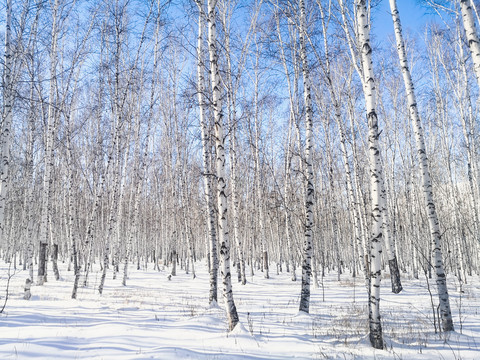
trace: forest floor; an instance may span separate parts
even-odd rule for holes
[[[101,273],[91,273],[89,286],[80,288],[77,301],[70,299],[74,274],[67,271],[65,264],[60,264],[61,280],[55,281],[50,270],[49,281],[43,286],[32,286],[32,298],[28,301],[23,299],[23,288],[28,272],[10,270],[9,296],[4,311],[0,316],[0,359],[253,359],[480,359],[480,277],[468,278],[462,292],[458,292],[456,280],[452,275],[448,279],[451,304],[456,331],[448,334],[436,333],[433,325],[432,302],[425,277],[418,280],[403,276],[403,293],[395,295],[390,292],[390,279],[382,279],[382,320],[386,350],[374,350],[369,346],[368,333],[366,290],[358,276],[355,280],[345,273],[338,282],[334,273],[325,277],[319,288],[312,287],[310,315],[298,313],[300,282],[292,282],[288,273],[277,275],[274,270],[268,280],[259,272],[249,278],[246,286],[234,283],[234,296],[241,322],[231,333],[227,333],[226,318],[222,303],[215,309],[208,306],[208,276],[204,263],[197,263],[197,278],[193,279],[182,270],[169,281],[167,269],[159,272],[152,269],[138,271],[132,268],[126,288],[121,285],[121,275],[114,281],[109,271],[103,296],[96,291]],[[0,309],[5,299],[5,291],[9,273],[8,264],[0,263]],[[436,304],[434,281],[430,280],[430,287]]]

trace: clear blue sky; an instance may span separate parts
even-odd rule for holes
[[[421,1],[419,0],[397,0],[397,4],[399,11],[403,30],[409,33],[421,33],[423,28],[426,23],[440,19],[432,13],[433,12],[425,7],[420,5]],[[380,4],[375,9],[373,13],[373,32],[377,41],[386,41],[389,36],[393,36],[393,27],[389,4],[389,0],[382,0]]]

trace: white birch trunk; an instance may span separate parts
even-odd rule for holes
[[[132,132],[130,128],[127,128],[127,135],[125,140],[126,144],[126,149],[123,150],[123,157],[122,154],[122,150],[120,142],[117,142],[118,149],[117,154],[117,158],[118,162],[121,166],[118,175],[120,184],[119,189],[119,198],[117,202],[116,226],[115,231],[116,229],[114,248],[112,252],[112,260],[111,258],[113,274],[113,279],[116,279],[116,275],[119,271],[120,259],[120,251],[122,240],[122,233],[125,229],[122,228],[123,220],[123,216],[125,212],[126,203],[125,199],[126,191],[126,177],[128,160],[128,156],[130,152],[131,136]],[[136,164],[136,168],[134,170],[134,177],[138,177],[138,164]]]
[[[355,190],[355,204],[358,216],[358,221],[361,237],[359,246],[362,250],[358,251],[363,253],[363,259],[361,260],[365,267],[366,279],[365,277],[367,289],[369,286],[370,259],[369,255],[367,234],[368,232],[367,220],[365,212],[367,208],[363,194],[363,190],[360,184],[359,173],[360,165],[358,162],[358,151],[355,130],[355,116],[353,107],[354,105],[350,98],[349,113],[350,127],[352,134],[352,157],[353,161],[352,172],[352,180]]]
[[[27,211],[26,231],[28,244],[27,247],[27,257],[30,283],[33,283],[34,279],[34,241],[33,237],[34,217],[34,167],[35,117],[36,119],[35,110],[35,101],[34,97],[35,91],[35,73],[32,71],[30,79],[30,103],[28,119],[28,139],[26,165],[27,165],[27,183],[28,189],[26,193],[26,198],[25,211]],[[37,10],[33,26],[32,26],[30,42],[30,54],[34,54],[35,52],[37,41],[37,32],[41,6],[37,2]],[[32,68],[34,67],[35,63],[32,55],[31,64]]]
[[[353,135],[352,140],[352,147],[354,166],[353,165],[354,173],[353,180],[357,191],[356,196],[356,200],[360,223],[360,227],[362,235],[362,243],[364,251],[364,262],[367,273],[370,274],[370,262],[369,239],[367,239],[368,223],[366,211],[367,207],[364,198],[362,189],[360,185],[359,173],[360,167],[358,160],[357,148],[356,144],[355,135]],[[359,75],[363,86],[364,86],[364,81],[363,69],[359,66],[359,62],[356,51],[356,48],[353,42],[351,33],[346,14],[346,9],[343,0],[338,0],[340,7],[342,19],[342,24],[346,37],[348,46],[352,59],[352,64]],[[351,132],[355,134],[354,117],[355,117],[353,100],[350,98],[349,105]],[[370,275],[368,275],[368,283],[370,282]],[[367,284],[367,288],[370,288],[369,284]]]
[[[387,193],[385,185],[385,179],[386,178],[382,177],[381,185],[382,199],[382,220],[383,236],[389,265],[390,275],[391,280],[392,292],[396,294],[400,293],[403,289],[400,278],[400,274],[396,255],[395,246],[395,240],[390,230],[390,222],[387,205]]]
[[[117,231],[117,245],[113,257],[114,267],[113,272],[115,278],[119,258],[118,253],[119,244],[118,241],[119,221],[123,204],[125,181],[123,177],[126,171],[126,158],[128,154],[129,138],[126,139],[127,145],[127,150],[121,148],[121,135],[120,131],[126,121],[124,113],[124,103],[129,93],[129,88],[133,80],[133,72],[137,67],[145,39],[144,32],[152,11],[152,7],[153,3],[150,4],[149,12],[145,19],[142,32],[134,60],[126,76],[126,83],[121,82],[121,60],[122,45],[125,38],[125,19],[126,15],[124,9],[119,8],[119,4],[115,3],[114,22],[115,41],[114,58],[114,86],[112,117],[114,129],[112,133],[112,143],[109,155],[108,164],[110,164],[115,153],[115,156],[113,165],[111,203],[109,211],[107,230],[103,259],[103,269],[98,290],[102,294],[105,281],[111,246],[111,240],[116,229]],[[127,135],[132,134],[128,130]],[[122,150],[124,156],[122,162]]]
[[[378,120],[376,112],[376,90],[372,62],[372,50],[369,37],[370,33],[370,25],[368,19],[366,4],[366,0],[356,0],[356,12],[358,27],[358,39],[362,66],[364,97],[365,95],[366,115],[369,129],[368,136],[369,160],[370,166],[371,208],[371,217],[372,221],[371,232],[371,260],[369,302],[369,315],[370,341],[373,347],[379,349],[383,349],[383,340],[381,323],[380,318],[380,294],[381,272],[381,260],[383,233],[382,231],[383,217],[383,211],[382,187],[383,177],[379,144],[379,139]]]
[[[3,74],[3,114],[0,144],[1,144],[0,183],[0,241],[6,243],[5,234],[5,209],[7,202],[7,189],[9,181],[9,174],[11,131],[12,119],[13,115],[12,110],[14,98],[12,75],[13,55],[11,39],[12,7],[12,0],[7,0],[6,5],[5,43],[4,65]]]
[[[157,11],[158,11],[156,20],[153,67],[153,71],[151,83],[150,102],[147,123],[146,136],[144,148],[142,154],[140,154],[140,132],[141,112],[138,108],[137,121],[136,147],[138,147],[135,152],[139,158],[140,164],[137,168],[138,174],[134,170],[134,185],[133,187],[135,191],[134,208],[134,214],[131,226],[132,227],[129,238],[127,242],[127,247],[125,252],[122,285],[126,286],[128,275],[128,262],[133,250],[133,243],[134,237],[139,237],[140,202],[142,194],[146,173],[148,150],[152,121],[154,116],[155,88],[156,83],[155,79],[158,67],[159,27],[160,29],[160,3],[157,3],[158,6]],[[158,265],[154,255],[154,268]],[[138,252],[138,244],[137,246],[137,254]]]
[[[198,31],[197,44],[197,92],[199,104],[199,112],[202,143],[202,148],[204,192],[206,204],[209,256],[209,271],[210,279],[209,304],[214,305],[218,302],[218,272],[217,243],[215,215],[215,211],[212,193],[212,177],[210,159],[210,151],[211,147],[210,142],[205,111],[205,102],[204,98],[205,94],[204,84],[203,37],[204,20],[205,14],[203,8],[202,0],[197,0],[196,2],[199,9]]]
[[[48,228],[50,212],[50,191],[52,180],[51,176],[53,165],[53,144],[56,132],[55,109],[56,68],[57,66],[57,36],[58,32],[57,25],[57,21],[59,5],[59,0],[55,0],[54,6],[52,12],[52,17],[53,21],[51,31],[52,40],[50,58],[50,85],[48,103],[48,111],[47,126],[45,140],[45,150],[44,171],[43,182],[42,205],[40,225],[39,236],[40,242],[40,246],[43,250],[48,244]],[[46,280],[46,259],[39,259],[37,285],[42,285]],[[43,251],[40,251],[39,256],[44,256]]]
[[[462,72],[462,87],[457,92],[460,104],[460,115],[462,122],[462,126],[467,152],[467,172],[470,188],[470,192],[473,210],[474,220],[474,230],[477,241],[480,242],[479,203],[478,205],[480,179],[477,161],[477,150],[476,129],[469,82],[468,72],[466,64],[462,39],[459,27],[457,25],[458,59]],[[463,106],[467,107],[464,110]]]
[[[468,162],[469,160],[468,175],[472,190],[473,201],[475,220],[476,234],[477,240],[480,239],[479,228],[479,210],[476,196],[480,195],[480,170],[474,154],[476,154],[476,141],[474,137],[473,111],[468,88],[468,79],[465,61],[463,54],[463,45],[459,36],[459,43],[460,61],[465,84],[466,100],[468,102],[470,131],[465,136],[467,146]],[[475,24],[475,20],[473,14],[474,11],[478,20],[478,14],[473,1],[469,0],[460,0],[460,5],[463,24],[474,67],[475,77],[480,87],[480,46],[479,39]],[[476,186],[473,185],[473,178],[476,178]],[[464,133],[466,128],[465,120],[463,120],[464,126]]]
[[[231,184],[232,204],[233,226],[233,236],[236,247],[237,260],[239,272],[238,273],[238,280],[242,285],[246,284],[245,264],[243,246],[240,238],[239,221],[239,207],[238,184],[238,177],[237,173],[238,163],[237,147],[238,149],[237,138],[237,129],[236,100],[236,93],[232,76],[232,66],[230,52],[230,38],[227,27],[226,10],[223,17],[225,33],[225,53],[227,65],[227,72],[226,76],[227,80],[227,100],[229,108],[229,125],[231,133],[230,160]]]
[[[287,242],[287,249],[288,257],[286,262],[287,266],[287,273],[289,270],[289,264],[291,267],[291,280],[296,282],[296,268],[294,255],[295,251],[292,239],[293,235],[291,230],[292,228],[292,222],[290,212],[291,211],[290,206],[292,187],[292,181],[291,177],[292,167],[292,143],[291,139],[292,133],[292,128],[296,122],[295,116],[294,95],[290,79],[290,72],[288,68],[287,63],[280,25],[280,14],[276,10],[275,16],[278,40],[279,40],[280,54],[285,75],[287,80],[289,99],[289,116],[288,135],[286,147],[285,162],[285,187],[284,194],[285,222],[286,226],[285,231],[285,235]]]
[[[114,63],[115,69],[113,103],[113,120],[112,143],[109,152],[109,156],[107,164],[107,172],[109,165],[113,163],[111,200],[108,218],[107,231],[104,248],[103,259],[103,266],[98,292],[102,295],[108,267],[112,236],[116,227],[116,220],[117,222],[116,212],[118,205],[119,192],[121,183],[119,166],[120,158],[119,160],[120,152],[119,148],[120,136],[120,130],[123,124],[123,119],[121,114],[120,95],[120,54],[121,44],[120,35],[121,31],[118,24],[119,20],[117,19],[116,29],[115,50]],[[102,180],[104,182],[105,178],[108,174],[106,173]],[[116,14],[114,16],[120,16]]]
[[[291,136],[293,117],[293,109],[291,109],[290,114],[289,126],[287,144],[287,149],[285,157],[285,188],[284,192],[285,224],[285,234],[287,246],[287,255],[288,257],[286,262],[287,266],[287,273],[290,269],[291,273],[291,280],[296,282],[296,269],[294,255],[295,250],[294,249],[292,235],[292,222],[290,213],[291,189],[292,188],[291,181],[291,165],[292,161],[291,148]],[[291,269],[288,268],[290,263]]]
[[[268,279],[269,277],[268,254],[266,246],[266,240],[264,214],[264,209],[262,191],[263,188],[261,180],[262,176],[261,172],[260,151],[260,146],[261,126],[259,116],[258,94],[259,90],[258,85],[259,85],[258,72],[258,48],[257,50],[254,93],[255,91],[254,100],[255,107],[254,114],[255,139],[254,144],[254,155],[255,185],[254,195],[257,199],[256,203],[256,207],[258,218],[259,231],[256,237],[260,238],[262,271],[264,272],[264,278]]]
[[[71,248],[71,256],[73,257],[74,277],[74,283],[71,296],[72,299],[76,299],[79,280],[80,278],[80,267],[78,259],[79,257],[77,240],[75,236],[75,200],[73,192],[74,180],[73,160],[71,136],[72,136],[72,127],[70,123],[70,116],[68,116],[66,125],[67,127],[66,142],[67,158],[67,199],[67,214],[68,238]]]
[[[218,222],[221,265],[220,266],[223,284],[223,296],[226,306],[229,329],[233,330],[239,320],[234,300],[231,281],[230,260],[230,252],[228,234],[226,185],[225,170],[225,139],[223,131],[223,114],[221,100],[220,79],[218,65],[218,57],[216,43],[216,34],[215,11],[217,0],[208,0],[208,39],[210,63],[210,76],[212,91],[212,101],[215,124],[216,169],[217,179]]]
[[[29,118],[28,132],[27,159],[27,166],[28,178],[27,183],[28,189],[25,195],[25,211],[27,212],[26,225],[26,233],[28,245],[27,246],[27,258],[30,282],[33,282],[34,276],[34,267],[33,263],[34,253],[33,228],[34,202],[34,165],[33,161],[34,147],[34,126],[33,111],[32,109]],[[33,108],[33,90],[31,93],[32,97],[30,101]]]
[[[368,286],[368,265],[365,257],[364,244],[362,240],[361,217],[359,213],[356,199],[357,197],[354,190],[350,165],[348,159],[348,154],[346,144],[346,140],[345,129],[339,116],[336,116],[338,127],[339,125],[340,133],[341,149],[347,184],[347,189],[349,200],[349,208],[351,217],[353,221],[355,241],[355,243],[357,250],[360,264],[360,268],[363,272],[366,283]]]
[[[478,35],[476,30],[475,21],[473,15],[472,4],[471,0],[459,0],[464,28],[474,67],[475,76],[477,80],[478,85],[480,86],[480,44]]]
[[[425,204],[427,212],[429,226],[434,255],[434,264],[440,308],[440,315],[442,327],[444,331],[452,331],[454,330],[452,317],[449,300],[448,292],[441,248],[441,233],[433,193],[423,131],[420,117],[418,111],[414,88],[408,64],[403,38],[399,14],[395,0],[390,0],[390,4],[395,32],[398,53],[405,86],[412,124],[415,134],[416,148],[421,167],[421,178]]]
[[[132,196],[134,197],[133,214],[125,250],[123,262],[123,270],[122,285],[127,286],[128,270],[128,264],[132,251],[134,238],[139,236],[138,226],[140,202],[142,191],[143,178],[142,175],[143,166],[138,163],[142,162],[140,151],[140,141],[141,143],[140,134],[141,120],[140,109],[138,109],[136,114],[135,135],[135,144],[134,157],[135,155],[133,170]],[[131,204],[129,207],[129,213],[131,210]],[[148,120],[150,124],[150,117]]]
[[[360,262],[360,267],[364,275],[367,286],[368,286],[368,275],[367,266],[364,255],[364,248],[362,244],[361,225],[361,220],[357,210],[356,198],[352,180],[352,175],[348,158],[346,131],[342,118],[340,102],[340,98],[335,91],[331,70],[330,61],[330,56],[328,42],[328,36],[323,36],[325,56],[325,69],[328,87],[333,104],[335,113],[335,118],[340,134],[340,142],[342,157],[346,179],[347,191],[349,200],[348,209],[353,222],[354,232],[353,248],[354,249],[353,253],[355,257],[355,244],[358,251]],[[321,1],[316,0],[320,9],[323,34],[327,34],[327,25],[325,20],[326,18]]]
[[[313,154],[313,112],[310,87],[309,72],[306,44],[306,14],[305,5],[303,0],[299,0],[300,16],[299,28],[300,54],[302,64],[302,68],[304,91],[304,97],[306,132],[305,135],[306,139],[305,150],[306,180],[305,209],[305,233],[303,253],[301,294],[299,311],[309,313],[310,297],[310,280],[312,273],[313,241],[313,227],[314,193]]]
[[[102,162],[97,160],[103,151],[102,146],[102,135],[103,137],[101,126],[103,114],[104,98],[104,88],[105,84],[103,71],[98,71],[98,85],[97,110],[95,114],[96,122],[96,135],[98,139],[98,143],[93,152],[95,159],[95,168],[100,169],[100,173],[97,180],[95,177],[93,183],[94,191],[93,196],[94,200],[92,209],[89,216],[85,233],[85,238],[82,245],[85,265],[84,273],[83,286],[87,286],[93,253],[93,247],[94,235],[96,230],[95,221],[97,217],[104,192],[104,185],[106,176],[109,170],[112,159],[112,149],[109,149],[108,159],[103,173],[101,172]],[[99,59],[99,64],[98,68],[102,69],[104,65],[104,50],[105,34],[102,32]],[[112,136],[115,138],[116,134]]]
[[[232,115],[231,127],[232,131],[232,144],[230,149],[231,155],[231,174],[232,182],[231,186],[232,196],[232,201],[234,237],[236,247],[239,266],[239,281],[242,285],[246,285],[245,261],[243,247],[240,237],[239,224],[239,207],[238,184],[238,177],[237,173],[238,161],[236,152],[237,150],[237,138],[236,129],[237,127],[236,122],[237,120],[235,115]],[[235,114],[235,103],[233,100],[232,109],[233,114]]]

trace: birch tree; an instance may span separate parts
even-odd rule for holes
[[[66,140],[67,162],[67,190],[68,204],[67,202],[68,232],[69,241],[72,251],[73,264],[74,272],[74,285],[72,291],[71,298],[76,299],[81,270],[79,263],[79,258],[78,243],[74,229],[75,215],[76,215],[75,208],[74,188],[75,184],[74,180],[75,178],[75,172],[73,162],[72,139],[72,133],[71,116],[67,116]]]
[[[323,67],[331,100],[333,104],[335,115],[334,117],[339,130],[341,151],[345,172],[346,182],[349,201],[349,207],[348,207],[354,228],[354,241],[359,255],[361,267],[365,280],[368,286],[368,265],[365,256],[365,243],[361,226],[361,217],[358,210],[355,191],[352,179],[352,172],[348,158],[347,141],[347,136],[342,113],[339,91],[336,91],[331,66],[331,57],[329,48],[327,32],[328,28],[328,22],[329,18],[323,8],[321,1],[317,1],[320,10],[323,35],[324,54],[325,60]]]
[[[35,58],[37,39],[37,33],[41,7],[39,1],[36,2],[36,14],[31,29],[29,41],[27,47],[30,58],[26,65],[29,70],[29,78],[30,82],[28,112],[28,136],[26,152],[26,164],[27,168],[26,177],[26,185],[28,190],[25,193],[25,198],[26,226],[26,234],[28,243],[27,248],[27,258],[30,284],[34,281],[34,247],[33,230],[34,226],[33,222],[34,196],[34,189],[35,185],[34,178],[34,159],[35,137],[35,119],[36,101],[35,97],[36,93],[35,81],[36,77],[35,64]]]
[[[124,27],[123,19],[125,8],[117,2],[114,6],[114,44],[115,48],[114,53],[114,67],[113,90],[112,108],[113,112],[112,117],[112,141],[108,156],[107,171],[112,164],[112,185],[110,206],[108,218],[108,225],[104,248],[103,259],[103,267],[98,290],[99,294],[102,294],[105,282],[108,266],[111,247],[111,239],[115,228],[115,224],[117,220],[116,215],[116,211],[118,207],[118,202],[121,178],[119,171],[118,158],[121,154],[119,150],[120,132],[124,123],[121,98],[120,69],[120,64],[122,37],[124,36],[123,25]]]
[[[239,120],[237,114],[237,94],[240,84],[240,82],[247,58],[247,49],[256,26],[256,21],[260,8],[261,1],[256,7],[252,20],[237,62],[237,73],[234,73],[234,66],[232,58],[231,35],[230,36],[232,19],[236,2],[224,1],[221,11],[221,18],[225,40],[226,79],[224,81],[227,94],[228,122],[230,130],[230,169],[231,193],[232,199],[231,203],[233,226],[233,237],[236,248],[238,276],[238,280],[242,285],[246,285],[245,263],[243,246],[240,234],[239,214],[240,210],[240,192],[238,168],[239,158],[239,143],[238,136]]]
[[[50,80],[48,102],[48,112],[46,133],[45,140],[45,156],[43,181],[42,204],[40,226],[39,234],[40,244],[38,274],[37,285],[43,285],[46,280],[46,248],[48,244],[48,230],[50,206],[50,195],[52,180],[53,158],[54,154],[53,149],[53,144],[56,132],[56,117],[55,96],[56,82],[57,60],[57,39],[59,31],[58,26],[58,20],[60,8],[60,0],[55,0],[53,4],[52,13],[51,39],[50,60]]]
[[[0,241],[5,241],[5,209],[7,201],[7,189],[9,181],[10,146],[11,139],[12,111],[14,96],[13,82],[12,79],[13,56],[11,36],[12,16],[12,0],[7,0],[6,5],[5,41],[4,69],[3,70],[3,113],[1,133],[1,154],[0,193]]]
[[[215,11],[217,0],[208,0],[208,13],[207,17],[208,31],[209,58],[210,62],[210,78],[212,93],[212,105],[215,123],[216,174],[217,180],[217,197],[220,256],[221,262],[220,271],[222,276],[223,290],[223,296],[226,306],[228,323],[230,331],[234,329],[239,320],[234,300],[231,281],[230,260],[230,246],[228,237],[227,206],[225,167],[226,167],[225,148],[225,139],[223,131],[223,112],[221,100],[221,93],[217,46]]]
[[[371,258],[370,275],[369,302],[369,317],[370,339],[372,346],[378,349],[383,349],[383,338],[380,317],[380,294],[381,272],[381,260],[383,233],[383,198],[382,185],[383,177],[379,144],[379,137],[378,120],[376,110],[376,95],[375,77],[373,72],[372,57],[372,49],[370,43],[370,25],[368,19],[367,9],[365,0],[355,0],[356,12],[356,19],[358,26],[358,45],[360,49],[363,79],[363,87],[365,99],[366,113],[369,131],[368,138],[370,171],[371,207],[371,245],[370,254]]]
[[[261,181],[265,178],[263,170],[262,161],[260,156],[260,152],[262,133],[262,124],[260,112],[259,86],[260,80],[259,68],[260,54],[257,38],[255,42],[256,52],[255,56],[254,85],[254,96],[253,100],[254,104],[254,125],[254,138],[251,142],[251,144],[254,160],[254,196],[256,196],[255,207],[255,211],[258,221],[258,228],[255,235],[255,238],[260,240],[262,270],[266,279],[269,279],[269,266],[266,235],[265,228],[265,205],[264,201],[261,201],[263,198],[264,181]]]
[[[314,193],[313,154],[313,112],[311,96],[309,67],[307,55],[306,42],[306,13],[304,0],[299,0],[299,31],[300,53],[302,68],[304,92],[305,120],[306,125],[305,142],[306,187],[305,204],[305,233],[303,253],[302,274],[301,294],[299,310],[303,312],[309,313],[310,301],[310,280],[312,272],[313,240],[313,222],[314,200]]]
[[[291,79],[291,72],[288,67],[287,57],[285,53],[285,43],[283,39],[280,23],[280,15],[278,0],[274,8],[274,14],[279,45],[280,54],[279,54],[284,72],[286,78],[289,98],[289,110],[288,133],[286,146],[285,163],[284,207],[285,211],[285,233],[288,251],[287,262],[287,272],[290,270],[288,265],[291,265],[291,280],[296,281],[295,251],[293,246],[292,215],[293,186],[291,177],[294,147],[292,138],[294,137],[292,133],[294,126],[297,122],[297,116],[295,96],[297,95],[298,72],[297,68],[296,39],[291,39],[293,51],[292,60],[295,67],[294,73],[293,87]],[[291,19],[288,19],[290,29],[293,27]],[[290,33],[294,33],[292,30]]]
[[[114,24],[113,29],[113,67],[112,112],[112,143],[109,152],[107,166],[112,164],[112,182],[111,199],[109,211],[107,232],[103,257],[103,267],[98,290],[102,295],[112,245],[111,241],[116,230],[118,238],[120,210],[123,205],[125,189],[126,158],[129,152],[128,147],[130,143],[128,140],[131,133],[124,125],[128,123],[129,117],[127,100],[131,92],[131,89],[146,39],[145,33],[152,13],[153,1],[149,2],[148,11],[143,24],[140,39],[134,52],[133,61],[126,70],[122,68],[123,61],[122,56],[126,56],[123,47],[126,38],[128,10],[129,3],[116,1],[113,7]],[[122,132],[126,132],[126,148],[122,148]],[[118,255],[113,254],[115,267],[118,261]],[[114,267],[114,275],[116,270]]]
[[[471,0],[459,0],[463,23],[467,40],[471,55],[474,67],[475,76],[477,80],[477,84],[480,86],[480,43],[474,20]]]
[[[364,90],[364,96],[367,97],[365,90],[369,85],[365,83],[370,77],[364,74],[365,66],[363,56],[363,50],[361,39],[361,31],[358,19],[358,11],[356,14],[356,28],[357,46],[353,42],[346,14],[346,9],[342,0],[338,0],[341,8],[342,23],[347,40],[348,47],[353,61],[353,65],[359,76]],[[402,288],[400,281],[400,277],[395,250],[394,239],[388,235],[390,224],[386,212],[381,210],[382,232],[381,243],[384,243],[387,251],[391,276],[392,290],[395,293],[401,292]],[[378,178],[381,193],[380,200],[380,205],[382,206],[382,210],[386,208],[386,202],[385,181],[382,170],[381,172],[382,176]],[[383,168],[380,161],[379,165],[379,169]],[[361,55],[356,55],[358,51]],[[381,160],[381,156],[377,159]],[[374,116],[377,116],[376,111]],[[368,54],[371,58],[370,52]],[[367,47],[371,50],[370,46]]]
[[[135,150],[136,157],[134,169],[138,170],[134,172],[133,188],[135,192],[134,197],[134,215],[132,221],[132,228],[127,243],[127,248],[125,252],[122,285],[126,286],[128,274],[128,262],[133,250],[133,241],[135,236],[139,237],[139,231],[140,209],[141,199],[147,172],[147,164],[148,148],[151,134],[151,129],[154,116],[155,88],[157,84],[156,79],[158,68],[158,57],[160,42],[159,36],[160,28],[160,19],[161,11],[160,0],[157,1],[154,36],[153,65],[151,82],[149,110],[147,117],[147,123],[145,143],[143,149],[141,149],[140,133],[141,117],[140,109],[137,109],[136,130],[135,141],[136,139]],[[153,0],[152,5],[153,8]]]
[[[434,199],[427,154],[425,144],[423,129],[418,110],[414,87],[409,67],[403,38],[399,12],[397,7],[396,0],[389,0],[391,9],[398,55],[402,72],[409,108],[409,113],[415,135],[416,148],[418,157],[421,167],[421,171],[420,175],[424,198],[424,205],[427,211],[430,234],[434,256],[434,264],[437,288],[440,305],[440,315],[442,327],[444,331],[454,331],[452,316],[450,306],[442,253],[441,248],[442,244],[440,227]]]
[[[215,211],[213,200],[212,177],[210,159],[210,152],[211,148],[206,116],[205,92],[204,83],[205,82],[204,73],[203,37],[204,21],[206,15],[204,9],[204,5],[201,0],[196,0],[199,12],[198,24],[197,47],[197,92],[199,107],[199,114],[201,131],[202,147],[203,172],[204,192],[206,203],[207,227],[208,231],[209,261],[210,268],[209,269],[210,279],[209,304],[217,304],[218,284],[218,269],[217,246]]]

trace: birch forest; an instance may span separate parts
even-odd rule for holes
[[[188,274],[191,282],[209,278],[204,290],[210,306],[225,309],[227,331],[247,322],[235,297],[237,289],[247,289],[253,277],[263,277],[266,285],[281,274],[288,274],[285,281],[294,284],[296,303],[288,305],[303,314],[312,313],[312,293],[321,294],[325,277],[358,282],[357,297],[365,299],[365,335],[373,349],[385,349],[382,325],[390,316],[382,312],[382,295],[412,293],[403,279],[419,280],[430,291],[432,331],[443,333],[459,331],[462,325],[451,315],[459,312],[457,303],[450,301],[449,292],[459,291],[480,273],[480,81],[479,2],[475,0],[424,0],[416,2],[429,17],[415,32],[401,25],[411,14],[399,12],[396,0],[386,0],[388,11],[379,11],[380,0],[3,0],[0,9],[0,35],[5,38],[2,67],[0,151],[0,254],[3,261],[22,276],[22,300],[34,308],[34,296],[41,288],[69,276],[68,296],[82,304],[79,292],[87,288],[104,297],[110,282],[121,280],[121,287],[136,286],[129,274],[153,269],[163,281],[175,282],[179,274]],[[379,31],[389,31],[390,37],[380,38]]]

